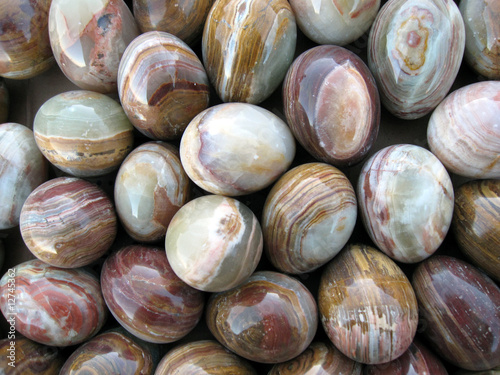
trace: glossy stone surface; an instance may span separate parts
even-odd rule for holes
[[[291,360],[286,362],[274,365],[267,375],[294,375],[298,374],[317,375],[341,374],[350,375],[361,375],[363,365],[350,359],[345,356],[330,343],[317,342],[313,342],[302,354]]]
[[[147,247],[139,245],[130,245],[110,255],[103,265],[101,276],[102,291],[107,305],[115,318],[126,330],[143,340],[155,343],[169,343],[180,339],[192,330],[200,320],[204,305],[204,298],[201,292],[190,287],[175,275],[162,248]]]
[[[180,39],[168,33],[152,31],[143,34],[138,37],[127,47],[120,63],[118,75],[118,89],[121,102],[126,113],[133,125],[142,133],[151,139],[164,140],[179,138],[188,124],[196,115],[208,107],[209,101],[209,80],[201,61],[190,47]]]
[[[292,134],[286,123],[270,111],[257,106],[245,103],[227,103],[211,107],[196,116],[186,129],[181,140],[180,149],[181,161],[186,172],[193,182],[203,189],[211,193],[232,196],[236,196],[248,194],[258,191],[268,186],[287,170],[291,164],[295,155],[295,142]]]
[[[131,12],[123,0],[78,0],[76,5],[74,1],[62,0],[52,0],[49,18],[49,28],[50,42],[56,61],[67,78],[82,89],[105,93],[114,93],[117,89],[117,77],[120,60],[127,45],[140,33]]]
[[[185,42],[191,44],[201,38],[205,22],[214,0],[178,0],[166,2],[163,0],[133,0],[133,7],[134,15],[140,29],[144,33],[150,31],[163,31],[175,35]]]
[[[60,177],[48,181],[36,188],[27,198],[22,208],[20,216],[20,232],[27,247],[37,258],[56,267],[71,268],[81,267],[90,264],[105,254],[112,245],[117,233],[117,219],[112,202],[100,188],[92,183],[78,178]]]
[[[220,292],[237,286],[247,279],[255,270],[260,260],[263,246],[263,238],[261,228],[258,220],[250,209],[242,203],[232,198],[215,195],[208,195],[194,199],[182,207],[173,218],[168,228],[165,241],[166,254],[174,272],[185,282],[195,288],[209,292]]]
[[[477,1],[461,0],[459,6],[464,20],[466,35],[466,41],[464,58],[467,62],[475,71],[489,79],[500,79],[500,0],[481,0]]]
[[[14,339],[7,338],[0,340],[0,372],[5,375],[58,375],[64,361],[63,357],[58,349],[37,343],[19,335]]]
[[[260,271],[255,273],[244,283],[238,287],[221,293],[212,294],[209,300],[206,312],[208,328],[218,341],[237,354],[250,360],[262,363],[277,363],[289,360],[300,354],[309,346],[313,339],[317,328],[317,307],[313,296],[305,286],[294,278],[280,273],[269,271]]]
[[[294,57],[297,35],[295,16],[287,0],[217,0],[212,7],[205,24],[202,41],[202,51],[204,64],[211,82],[223,102],[243,102],[257,104],[269,97],[282,81]]]
[[[272,264],[282,272],[296,274],[313,271],[331,260],[345,245],[353,232],[357,216],[357,204],[355,192],[350,182],[344,174],[335,167],[322,163],[307,163],[299,166],[284,174],[273,187],[267,197],[264,207],[262,218],[262,226],[264,237],[265,251]]]
[[[50,44],[48,29],[48,22],[51,0],[10,0],[0,2],[0,28],[2,32],[0,36],[0,76],[11,79],[26,79],[31,78],[47,70],[53,65],[54,59]]]
[[[43,155],[56,167],[69,174],[79,177],[87,177],[100,176],[116,170],[132,148],[133,142],[133,128],[119,103],[104,94],[83,90],[60,93],[46,101],[38,110],[35,117],[33,127],[36,142]]]
[[[165,236],[169,223],[176,212],[187,202],[189,195],[190,182],[181,164],[178,151],[174,146],[163,142],[147,142],[134,149],[127,157],[121,165],[117,175],[114,187],[114,201],[119,218],[127,233],[135,240],[141,242],[155,242],[160,240]]]
[[[458,259],[445,256],[433,256],[420,264],[414,272],[412,282],[418,300],[420,317],[422,322],[423,334],[432,345],[436,353],[458,367],[469,370],[487,370],[500,365],[500,347],[498,343],[500,339],[500,288],[484,274],[472,266]]]
[[[330,45],[315,47],[301,54],[292,64],[285,78],[283,90],[283,104],[287,122],[296,138],[313,157],[336,166],[348,166],[359,162],[369,151],[377,137],[380,119],[380,101],[374,78],[368,68],[359,57],[345,48]]]
[[[414,375],[416,374],[449,375],[445,367],[438,357],[437,357],[428,349],[418,341],[414,341],[410,346],[406,352],[396,359],[387,363],[376,365],[371,365],[365,366],[364,375]]]
[[[459,9],[453,0],[389,0],[380,10],[371,28],[368,44],[368,60],[369,66],[377,82],[383,104],[393,115],[406,120],[420,118],[432,111],[448,93],[458,73],[461,63],[465,46],[465,29]]]
[[[110,331],[101,334],[88,341],[76,349],[66,361],[59,375],[96,374],[116,374],[139,375],[151,375],[154,368],[153,357],[149,351],[123,333]]]
[[[290,4],[296,16],[298,25],[302,32],[311,40],[319,44],[329,44],[342,46],[353,42],[368,31],[376,16],[380,6],[380,0],[336,0],[332,1],[322,0],[318,1],[308,0],[291,0]]]
[[[427,131],[427,139],[431,150],[441,161],[449,171],[459,175],[471,178],[500,178],[500,127],[497,122],[500,117],[500,81],[484,81],[465,86],[449,94],[431,115]]]
[[[82,269],[63,269],[52,266],[36,259],[16,265],[12,270],[5,273],[0,282],[0,308],[7,320],[11,313],[15,313],[16,329],[19,333],[30,339],[39,343],[54,346],[69,346],[81,343],[91,338],[102,328],[107,317],[107,309],[101,293],[99,281],[94,275]],[[9,298],[15,298],[14,309],[9,302]],[[16,290],[11,290],[14,283]]]
[[[21,209],[26,199],[33,190],[48,178],[48,164],[38,149],[32,131],[28,128],[20,124],[14,123],[5,123],[0,125],[0,203],[0,229],[5,229],[12,228],[19,225],[19,220]]]
[[[477,180],[467,182],[460,186],[455,192],[455,208],[451,227],[456,240],[463,253],[476,265],[485,271],[490,276],[500,281],[500,180]]]
[[[160,362],[155,372],[155,375],[170,375],[179,374],[202,375],[231,375],[235,374],[242,375],[257,375],[255,371],[247,361],[239,357],[225,348],[217,342],[212,340],[200,340],[181,345],[169,351]]]
[[[10,101],[9,92],[6,85],[5,84],[4,80],[0,78],[0,124],[4,123],[7,121],[9,113],[9,109]]]
[[[416,332],[418,321],[418,310],[417,301],[410,282],[396,263],[376,249],[365,245],[349,245],[324,268],[320,282],[318,300],[321,321],[328,336],[335,346],[346,356],[358,362],[369,364],[378,364],[387,362],[397,358],[407,350],[412,342]]]
[[[396,144],[380,150],[364,164],[359,177],[357,191],[361,214],[366,230],[379,249],[394,259],[406,263],[413,263],[421,261],[434,253],[444,240],[452,220],[454,197],[452,182],[445,168],[431,152],[419,146],[406,144]]]

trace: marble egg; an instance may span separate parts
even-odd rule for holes
[[[490,276],[500,282],[500,180],[474,180],[465,183],[456,189],[455,194],[455,208],[451,228],[459,247],[466,256],[476,265],[483,270]]]
[[[187,44],[177,37],[165,32],[151,31],[143,34],[132,41],[125,51],[119,66],[118,79],[118,91],[123,108],[135,128],[148,137],[157,140],[169,140],[179,138],[190,121],[199,113],[208,107],[210,88],[206,71],[197,55]]]
[[[437,255],[428,259],[419,265],[414,272],[412,282],[418,301],[422,329],[422,333],[432,345],[435,352],[452,364],[464,369],[477,371],[488,370],[500,365],[500,288],[483,273],[465,262],[452,257]]]
[[[7,120],[9,116],[9,109],[10,101],[9,92],[6,85],[4,80],[0,77],[0,124],[5,123]]]
[[[209,14],[204,27],[202,42],[202,52],[204,64],[211,82],[223,102],[244,102],[254,104],[259,104],[271,95],[281,83],[294,57],[297,37],[297,32],[295,16],[287,0],[216,0]]]
[[[145,341],[153,343],[168,343],[176,341],[188,334],[198,323],[202,315],[204,304],[204,297],[202,293],[184,283],[173,271],[163,249],[138,245],[130,245],[109,256],[102,267],[101,280],[102,292],[107,305],[115,318],[124,328],[135,336]]]
[[[36,188],[27,198],[22,208],[20,216],[20,231],[24,242],[30,251],[39,259],[56,267],[69,268],[76,268],[91,264],[107,252],[115,240],[117,233],[117,217],[111,200],[98,186],[85,180],[69,177],[59,177],[48,181]]]
[[[416,333],[418,322],[418,309],[417,300],[409,280],[398,265],[383,253],[368,245],[349,245],[324,268],[320,282],[318,298],[320,317],[324,328],[332,343],[346,356],[358,362],[369,364],[378,364],[391,361],[402,355],[410,346]]]
[[[466,40],[464,57],[467,63],[478,73],[489,79],[496,80],[500,79],[500,0],[461,0],[459,4],[459,8],[462,14],[465,26],[466,36]]]
[[[377,82],[382,102],[388,111],[400,118],[407,120],[421,118],[433,110],[447,94],[456,78],[462,61],[465,45],[465,27],[458,7],[453,0],[389,0],[380,10],[371,28],[368,43],[368,64]]]
[[[365,366],[364,375],[414,375],[418,374],[439,375],[448,375],[446,368],[438,357],[437,357],[428,349],[418,341],[414,341],[410,346],[406,352],[396,359],[386,363],[377,365],[371,365]]]
[[[17,265],[6,272],[0,281],[0,309],[6,319],[14,319],[17,332],[32,340],[42,344],[62,347],[76,345],[88,340],[98,332],[105,323],[108,313],[97,277],[83,269],[64,269],[48,265],[37,258]]]
[[[228,350],[216,341],[210,340],[199,340],[180,345],[171,350],[163,357],[155,371],[155,375],[171,375],[178,374],[201,375],[256,375],[257,373],[248,362]]]
[[[342,46],[353,42],[368,31],[374,20],[380,7],[380,0],[362,0],[332,1],[322,0],[318,1],[310,0],[290,0],[290,4],[296,16],[298,26],[305,35],[311,40],[319,44],[328,44]]]
[[[32,131],[25,126],[15,123],[5,123],[0,125],[0,203],[0,230],[12,228],[19,225],[19,219],[22,207],[26,199],[34,189],[47,180],[48,176],[48,163],[38,149]]]
[[[115,93],[117,89],[117,79],[119,63],[125,49],[132,40],[140,34],[131,11],[123,0],[78,0],[77,2],[69,0],[52,0],[49,17],[49,27],[50,43],[56,60],[60,68],[67,78],[80,88],[103,93]]]
[[[59,375],[59,372],[64,363],[64,359],[61,352],[58,348],[40,344],[19,335],[18,337],[12,338],[7,338],[0,340],[0,372],[4,375]]]
[[[155,242],[161,240],[165,236],[169,223],[176,212],[187,202],[189,197],[190,181],[181,165],[178,150],[170,144],[158,141],[144,143],[132,151],[123,162],[117,174],[114,189],[114,201],[117,213],[127,233],[135,240],[141,242]]]
[[[33,130],[38,148],[51,163],[62,171],[77,177],[90,177],[101,176],[116,170],[132,148],[134,140],[133,127],[119,103],[104,94],[83,90],[76,90],[59,94],[49,99],[39,108],[34,119]]]
[[[489,178],[500,179],[500,81],[484,81],[468,85],[454,91],[444,99],[431,115],[427,130],[427,138],[430,149],[452,173],[471,178],[479,178],[484,179]]]
[[[176,36],[188,44],[192,44],[198,41],[201,37],[206,19],[214,0],[178,0],[166,2],[163,0],[133,0],[133,5],[134,15],[140,29],[144,33],[150,31],[162,31],[167,32]]]
[[[154,369],[154,365],[153,357],[147,349],[128,336],[120,332],[114,331],[111,331],[102,333],[83,344],[74,351],[64,364],[59,375],[98,374],[151,375]]]
[[[187,284],[197,289],[209,292],[221,292],[237,286],[246,280],[255,270],[261,258],[263,245],[262,230],[257,218],[247,206],[233,198],[216,195],[208,195],[194,199],[182,207],[173,218],[167,230],[165,241],[166,254],[174,272]]]
[[[267,375],[295,375],[299,374],[312,375],[327,375],[331,374],[346,375],[361,375],[363,367],[360,363],[356,362],[345,356],[330,343],[317,342],[313,342],[302,354],[289,361],[274,365]]]
[[[273,187],[269,193],[265,202],[262,218],[262,227],[264,239],[265,251],[272,264],[279,270],[286,273],[298,274],[312,271],[327,263],[342,249],[349,239],[355,227],[357,215],[357,204],[355,192],[350,182],[342,172],[333,166],[322,163],[309,163],[298,166],[284,174]]]
[[[416,263],[432,255],[442,243],[451,224],[454,202],[454,193],[451,180],[446,170],[439,160],[429,151],[419,146],[406,144],[396,144],[382,149],[372,156],[364,165],[359,176],[357,191],[361,215],[367,232],[378,248],[395,260],[406,263]]]
[[[5,0],[0,3],[0,28],[1,32],[0,37],[0,76],[11,79],[27,79],[38,75],[49,69],[54,63],[54,58],[50,43],[48,28],[49,11],[52,0]]]
[[[278,179],[290,166],[294,158],[296,149],[293,135],[285,122],[272,112],[257,106],[245,103],[224,103],[207,109],[194,118],[185,130],[180,143],[180,155],[182,164],[187,174],[196,185],[213,194],[232,196],[246,195],[264,189]]]
[[[375,81],[369,69],[359,57],[345,48],[331,45],[314,47],[301,54],[292,64],[285,78],[283,89],[283,106],[287,121],[295,137],[314,158],[336,166],[349,166],[358,162],[366,156],[377,137],[380,120],[380,101]]]

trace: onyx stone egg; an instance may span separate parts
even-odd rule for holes
[[[195,52],[184,42],[174,35],[160,31],[149,31],[135,38],[126,49],[120,62],[118,74],[118,91],[121,103],[128,117],[137,130],[149,138],[157,140],[172,140],[180,137],[188,124],[196,115],[208,107],[209,103],[209,81],[204,67]]]
[[[190,181],[182,166],[177,148],[167,143],[159,141],[157,142],[147,142],[137,147],[128,155],[119,168],[114,185],[114,201],[118,216],[128,234],[135,240],[141,242],[155,242],[164,238],[170,221],[179,208],[187,202],[189,197]]]
[[[147,342],[164,344],[176,341],[188,334],[198,323],[202,315],[204,304],[204,297],[202,293],[186,284],[174,273],[162,248],[150,247],[139,245],[130,245],[110,255],[104,263],[101,273],[101,283],[103,296],[110,311],[123,328],[135,336]]]
[[[471,84],[460,88],[449,94],[433,112],[428,123],[427,138],[430,149],[441,161],[450,172],[470,178],[478,178],[482,179],[491,178],[500,179],[500,127],[499,123],[500,113],[500,81],[484,81]]]
[[[28,249],[39,259],[56,267],[69,268],[76,268],[91,264],[105,254],[114,242],[117,232],[117,218],[112,201],[97,185],[81,179],[69,177],[60,177],[48,181],[37,187],[27,198],[22,208],[20,216],[20,227],[21,235]]]
[[[479,371],[488,370],[500,365],[500,293],[500,289],[490,278],[470,264],[456,258],[442,255],[436,255],[426,260],[419,265],[414,272],[412,282],[418,301],[422,329],[422,333],[431,344],[435,352],[452,364],[463,369]]]
[[[302,283],[287,275],[271,271],[260,271],[254,273],[248,280],[239,286],[224,292],[212,294],[207,305],[206,314],[208,328],[218,341],[235,353],[249,360],[264,363],[277,363],[290,360],[303,352],[311,344],[317,329],[317,307],[314,297]]]
[[[408,349],[414,338],[418,323],[418,311],[417,300],[409,280],[399,266],[383,253],[368,245],[349,245],[324,268],[320,282],[318,300],[320,316],[324,328],[332,343],[346,356],[358,362],[369,364],[378,364],[388,362],[400,356]]]
[[[283,175],[273,187],[269,193],[265,202],[262,218],[262,227],[266,254],[274,266],[282,272],[296,274],[311,272],[331,260],[345,245],[353,232],[357,216],[357,202],[354,189],[345,175],[338,169],[330,165],[322,163],[307,163],[294,168]]]
[[[19,225],[19,220],[22,207],[25,201],[34,189],[47,180],[48,176],[48,163],[37,147],[32,131],[27,127],[23,125],[15,123],[5,123],[0,125],[0,158],[1,162],[0,171],[0,219],[0,228],[1,230],[15,227]]]
[[[15,312],[16,331],[26,337],[41,344],[64,347],[79,344],[93,337],[104,326],[108,313],[97,277],[81,268],[75,269],[64,269],[48,265],[37,258],[17,265],[6,272],[0,281],[0,309],[7,320]],[[10,303],[15,299],[15,304]]]
[[[349,166],[362,160],[370,150],[378,134],[380,118],[380,101],[375,81],[370,71],[363,61],[354,53],[342,47],[327,45],[312,48],[301,54],[292,64],[285,78],[283,89],[283,105],[287,121],[296,138],[312,156],[319,160],[338,166]]]
[[[262,231],[257,218],[247,206],[235,199],[217,195],[208,195],[196,198],[185,205],[176,213],[167,230],[165,241],[166,254],[174,272],[187,284],[197,289],[209,292],[220,292],[235,287],[245,281],[255,270],[261,258],[263,245]]]
[[[123,0],[78,0],[77,4],[71,1],[63,0],[52,0],[49,17],[49,27],[50,43],[56,60],[60,68],[69,80],[82,89],[105,93],[117,93],[117,79],[119,63],[125,49],[132,40],[140,34],[131,11]]]
[[[457,76],[462,61],[465,45],[465,29],[463,20],[458,7],[453,0],[389,0],[380,10],[371,28],[368,43],[368,64],[377,82],[382,102],[388,111],[400,118],[407,120],[421,118],[433,110],[446,96]]]
[[[394,259],[406,263],[416,263],[432,255],[443,242],[451,223],[454,204],[454,193],[452,183],[446,169],[432,153],[423,147],[407,144],[397,144],[384,148],[373,155],[364,165],[359,176],[357,189],[359,206],[364,225],[368,233],[379,249]]]

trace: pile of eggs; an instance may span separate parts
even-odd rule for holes
[[[176,0],[168,3],[157,0],[13,0],[0,3],[0,222],[2,274],[0,284],[1,333],[0,366],[7,374],[74,374],[85,371],[102,374],[447,374],[500,373],[500,0],[363,0],[359,1],[295,0]]]

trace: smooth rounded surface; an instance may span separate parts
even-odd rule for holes
[[[449,229],[453,214],[454,194],[451,180],[446,170],[437,158],[429,151],[419,146],[402,144],[389,146],[379,151],[366,162],[360,173],[357,190],[359,205],[364,225],[371,238],[379,248],[393,259],[406,263],[418,262],[432,255],[442,243]]]
[[[188,343],[177,347],[169,351],[160,362],[155,372],[155,375],[174,375],[178,374],[201,375],[231,375],[235,374],[242,375],[257,375],[255,371],[247,361],[239,357],[226,349],[220,343],[210,340],[202,340]]]
[[[14,123],[5,123],[0,125],[0,157],[1,161],[0,168],[0,230],[12,228],[19,225],[19,219],[22,207],[26,199],[34,189],[47,180],[48,176],[48,163],[38,149],[32,131],[28,128],[22,125]]]
[[[117,89],[117,83],[118,67],[124,51],[128,44],[140,33],[131,12],[123,0],[78,0],[78,2],[67,0],[52,0],[49,18],[49,29],[50,41],[54,56],[60,68],[67,78],[80,88],[103,93],[114,93]]]
[[[388,362],[402,355],[409,347],[416,333],[418,321],[418,310],[417,301],[409,280],[395,262],[375,248],[363,245],[349,245],[327,265],[323,272],[320,282],[318,300],[321,321],[328,336],[333,343],[343,354],[356,361],[367,364],[378,364]]]
[[[194,118],[187,128],[181,140],[180,149],[181,161],[186,172],[193,182],[203,189],[213,194],[236,196],[248,194],[264,189],[281,176],[291,164],[295,155],[295,142],[292,134],[286,123],[273,113],[260,107],[244,103],[227,103],[212,107],[204,111]]]
[[[100,285],[96,277],[83,269],[63,269],[51,266],[39,260],[35,259],[17,265],[6,272],[0,281],[0,308],[6,320],[15,313],[16,330],[21,334],[30,339],[39,343],[54,346],[69,346],[79,344],[89,339],[97,333],[103,326],[107,317],[107,309],[101,293]],[[16,302],[14,306],[9,302],[9,298],[13,298]]]
[[[10,0],[0,2],[0,28],[2,32],[0,36],[0,76],[11,79],[28,79],[45,72],[53,65],[54,59],[50,44],[48,29],[49,10],[52,0]]]
[[[344,174],[336,168],[327,164],[319,163],[309,163],[294,168],[281,177],[271,190],[264,205],[262,224],[266,254],[274,266],[283,272],[295,274],[310,272],[325,264],[335,256],[345,245],[353,232],[357,216],[357,204],[355,192],[350,182]]]
[[[368,43],[368,64],[377,82],[383,105],[395,116],[407,120],[420,118],[432,111],[446,96],[456,78],[462,61],[465,44],[465,27],[458,7],[453,0],[389,0],[381,9],[371,28]]]
[[[431,150],[441,161],[449,171],[459,175],[471,178],[500,178],[500,127],[499,123],[500,113],[500,81],[484,81],[465,86],[451,93],[434,111],[429,121],[427,132],[427,139]]]
[[[190,182],[180,162],[178,151],[175,147],[163,142],[147,142],[133,150],[122,163],[116,177],[114,188],[114,201],[119,218],[127,233],[138,242],[155,242],[160,240],[165,236],[169,223],[176,212],[187,202],[189,195]]]
[[[312,156],[317,159],[336,166],[347,166],[357,163],[366,156],[377,137],[380,120],[380,101],[375,81],[369,69],[358,56],[346,49],[336,46],[317,46],[303,53],[292,64],[285,78],[283,90],[283,105],[287,121],[296,138]]]
[[[262,231],[258,220],[250,209],[240,202],[232,198],[214,195],[210,195],[197,198],[184,205],[173,218],[168,228],[165,241],[166,253],[173,270],[182,280],[192,287],[209,292],[219,292],[235,287],[243,282],[254,272],[261,258],[263,243]]]
[[[4,80],[0,77],[0,124],[5,123],[7,120],[9,116],[9,111],[10,99],[9,92],[6,85]]]
[[[477,180],[467,182],[460,186],[455,193],[455,208],[451,228],[458,244],[463,253],[476,265],[485,271],[492,277],[500,281],[500,180]]]
[[[361,375],[363,367],[361,364],[350,359],[345,356],[330,343],[313,342],[304,352],[292,360],[282,363],[274,365],[267,375],[295,375],[299,374],[310,375],[328,375],[332,374],[343,375]]]
[[[269,271],[261,271],[253,274],[244,284],[225,292],[213,294],[208,303],[206,312],[208,328],[218,341],[237,354],[250,360],[263,363],[277,363],[289,360],[300,354],[309,346],[313,339],[317,328],[317,307],[314,298],[304,285],[295,279],[287,275]]]
[[[118,102],[103,94],[83,90],[60,93],[46,101],[40,108],[35,117],[33,127],[36,142],[43,155],[55,166],[65,172],[78,177],[87,177],[100,176],[115,171],[133,147],[133,127]]]
[[[293,59],[296,45],[297,33],[294,14],[287,0],[216,0],[209,14],[205,24],[202,41],[202,51],[204,64],[211,82],[223,102],[244,102],[254,104],[259,104],[271,95],[282,81]]]
[[[126,330],[143,340],[154,343],[169,343],[180,339],[190,332],[196,325],[200,319],[203,311],[204,301],[203,295],[200,291],[193,289],[176,276],[171,267],[163,249],[136,245],[130,245],[109,256],[102,267],[101,280],[103,296],[111,312],[116,319]]]
[[[380,0],[345,0],[341,1],[337,0],[332,1],[324,0],[317,1],[311,0],[291,0],[290,4],[296,16],[298,25],[302,32],[311,40],[319,44],[328,44],[342,46],[353,42],[364,34],[371,26],[376,16],[380,6]]]
[[[88,341],[76,349],[66,361],[59,375],[96,374],[111,374],[144,375],[150,375],[154,368],[153,357],[146,349],[123,333],[110,331],[101,334]]]
[[[460,0],[459,7],[464,21],[466,34],[466,40],[464,57],[467,62],[475,71],[489,79],[496,80],[500,79],[500,0]]]
[[[433,256],[418,266],[414,272],[412,282],[419,304],[419,310],[423,327],[423,334],[432,345],[436,353],[458,367],[469,370],[487,370],[500,365],[500,305],[500,289],[492,280],[472,266],[458,259],[445,256]]]
[[[112,202],[100,188],[93,184],[81,179],[66,177],[60,177],[46,182],[38,187],[28,196],[21,211],[20,220],[20,229],[23,240],[30,251],[39,259],[54,266],[66,268],[73,268],[80,267],[90,264],[105,254],[114,242],[117,232],[117,219]]]
[[[151,139],[164,140],[179,138],[188,124],[196,115],[208,107],[209,103],[209,81],[203,65],[192,49],[185,43],[173,35],[163,32],[152,31],[143,34],[132,41],[125,51],[120,64],[118,75],[118,91],[123,108],[133,125],[142,133]]]

